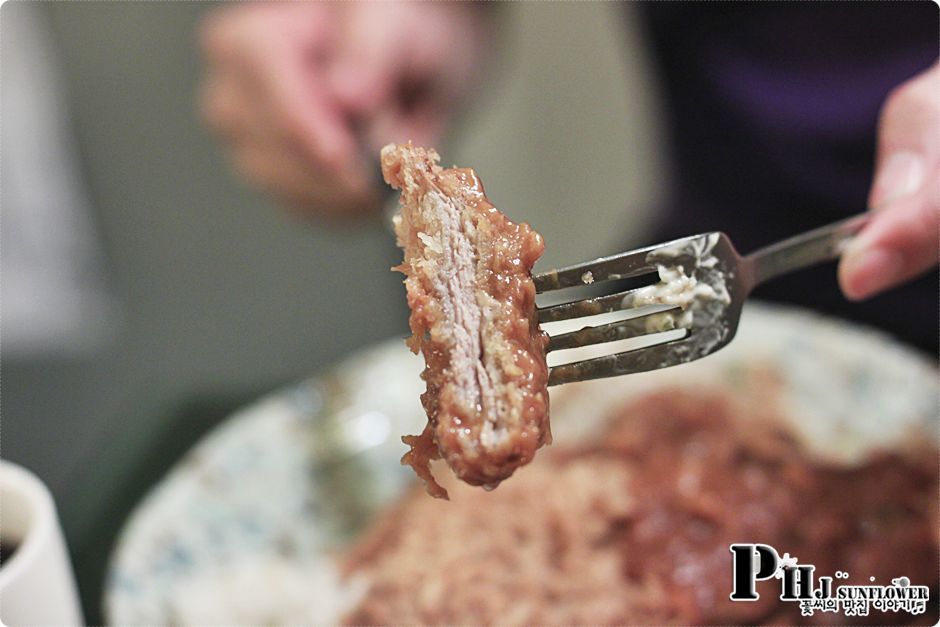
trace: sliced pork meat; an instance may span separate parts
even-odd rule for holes
[[[396,268],[405,274],[412,335],[407,343],[414,352],[422,352],[426,365],[422,376],[428,386],[421,398],[429,420],[422,435],[402,438],[411,448],[402,461],[413,466],[433,496],[446,498],[447,492],[432,478],[430,460],[442,457],[458,477],[469,484],[493,488],[533,458],[536,450],[551,440],[548,415],[547,368],[545,357],[546,335],[539,331],[531,269],[545,248],[541,236],[526,224],[513,224],[490,203],[474,170],[463,168],[441,169],[436,151],[408,145],[387,145],[380,154],[384,180],[401,192],[401,210],[395,221],[398,243],[404,251],[404,262]]]

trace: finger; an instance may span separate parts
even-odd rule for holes
[[[293,5],[264,4],[249,5],[230,19],[223,36],[217,37],[220,63],[232,74],[240,77],[253,107],[264,112],[264,126],[302,151],[321,168],[340,170],[353,154],[354,142],[336,105],[330,98],[325,83],[323,58],[335,42],[334,9],[330,4],[312,3],[298,3]]]
[[[210,64],[219,64],[224,59],[236,53],[239,47],[239,37],[243,30],[239,23],[244,21],[249,9],[244,5],[231,4],[214,9],[208,12],[202,20],[199,26],[198,39],[201,51]]]
[[[201,87],[200,102],[202,117],[209,128],[221,138],[229,144],[287,142],[276,113],[271,111],[264,101],[264,95],[257,85],[245,80],[244,76],[226,67],[208,77]],[[317,163],[312,163],[311,167],[316,167]]]
[[[203,122],[210,130],[224,139],[236,139],[244,119],[242,98],[244,90],[240,84],[240,64],[232,63],[238,56],[240,29],[238,25],[246,11],[245,6],[230,5],[211,10],[201,22],[199,30],[199,43],[206,62],[206,72],[198,88],[197,107]]]
[[[940,188],[928,181],[937,182],[940,169],[940,65],[936,64],[893,91],[882,109],[879,124],[875,177],[869,196],[869,205],[875,213],[868,225],[846,249],[839,266],[839,280],[844,293],[852,300],[863,299],[910,279],[938,263],[938,215],[940,211]]]
[[[839,278],[843,291],[850,299],[861,300],[908,280],[937,265],[938,261],[938,234],[940,230],[940,188],[935,185],[926,185],[922,192],[896,201],[888,208],[875,212],[866,228],[849,246],[843,255],[839,269]],[[933,181],[940,180],[940,168],[934,168]]]
[[[212,132],[228,141],[239,141],[257,133],[252,132],[253,120],[257,117],[247,105],[242,86],[227,72],[216,72],[205,79],[199,90],[199,108],[202,119]]]
[[[917,192],[926,180],[927,171],[940,159],[940,62],[897,88],[889,96],[882,109],[879,122],[875,175],[869,198],[869,206],[876,209],[881,208],[900,198]]]
[[[289,205],[299,212],[308,214],[319,213],[356,214],[370,212],[377,203],[374,191],[365,180],[349,176],[333,176],[316,173],[300,156],[281,144],[246,143],[238,146],[233,152],[233,166],[239,176],[283,200],[287,200]]]
[[[355,138],[340,107],[331,100],[321,77],[304,65],[303,59],[284,59],[283,65],[269,64],[269,68],[265,75],[271,100],[271,113],[284,138],[319,164],[335,172],[347,167],[355,156],[356,144]]]

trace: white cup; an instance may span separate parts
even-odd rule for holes
[[[0,622],[13,627],[20,625],[46,625],[67,626],[83,624],[75,582],[52,497],[45,485],[34,475],[21,467],[5,461],[0,461],[0,537],[5,545],[16,545],[15,553],[0,566]]]

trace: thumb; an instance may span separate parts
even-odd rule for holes
[[[937,183],[940,172],[940,64],[936,64],[894,90],[883,107],[878,129],[878,148],[874,180],[869,197],[869,205],[874,213],[868,225],[845,250],[839,268],[840,285],[848,298],[855,300],[864,299],[914,277],[938,263],[938,229],[940,225],[940,187]]]
[[[848,246],[843,254],[839,269],[839,280],[845,295],[854,300],[861,300],[908,280],[937,265],[938,259],[938,234],[940,230],[940,186],[928,183],[917,193],[902,197],[874,213],[865,229]],[[940,168],[935,168],[932,173],[933,181],[940,181]]]
[[[875,175],[869,198],[869,208],[879,209],[902,197],[918,191],[932,165],[940,159],[940,62],[927,69],[891,92],[882,109],[879,121]]]

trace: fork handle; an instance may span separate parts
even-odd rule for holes
[[[745,257],[744,262],[750,270],[748,291],[760,284],[775,277],[835,259],[841,256],[845,246],[868,222],[870,214],[864,213],[824,226],[765,247]]]

